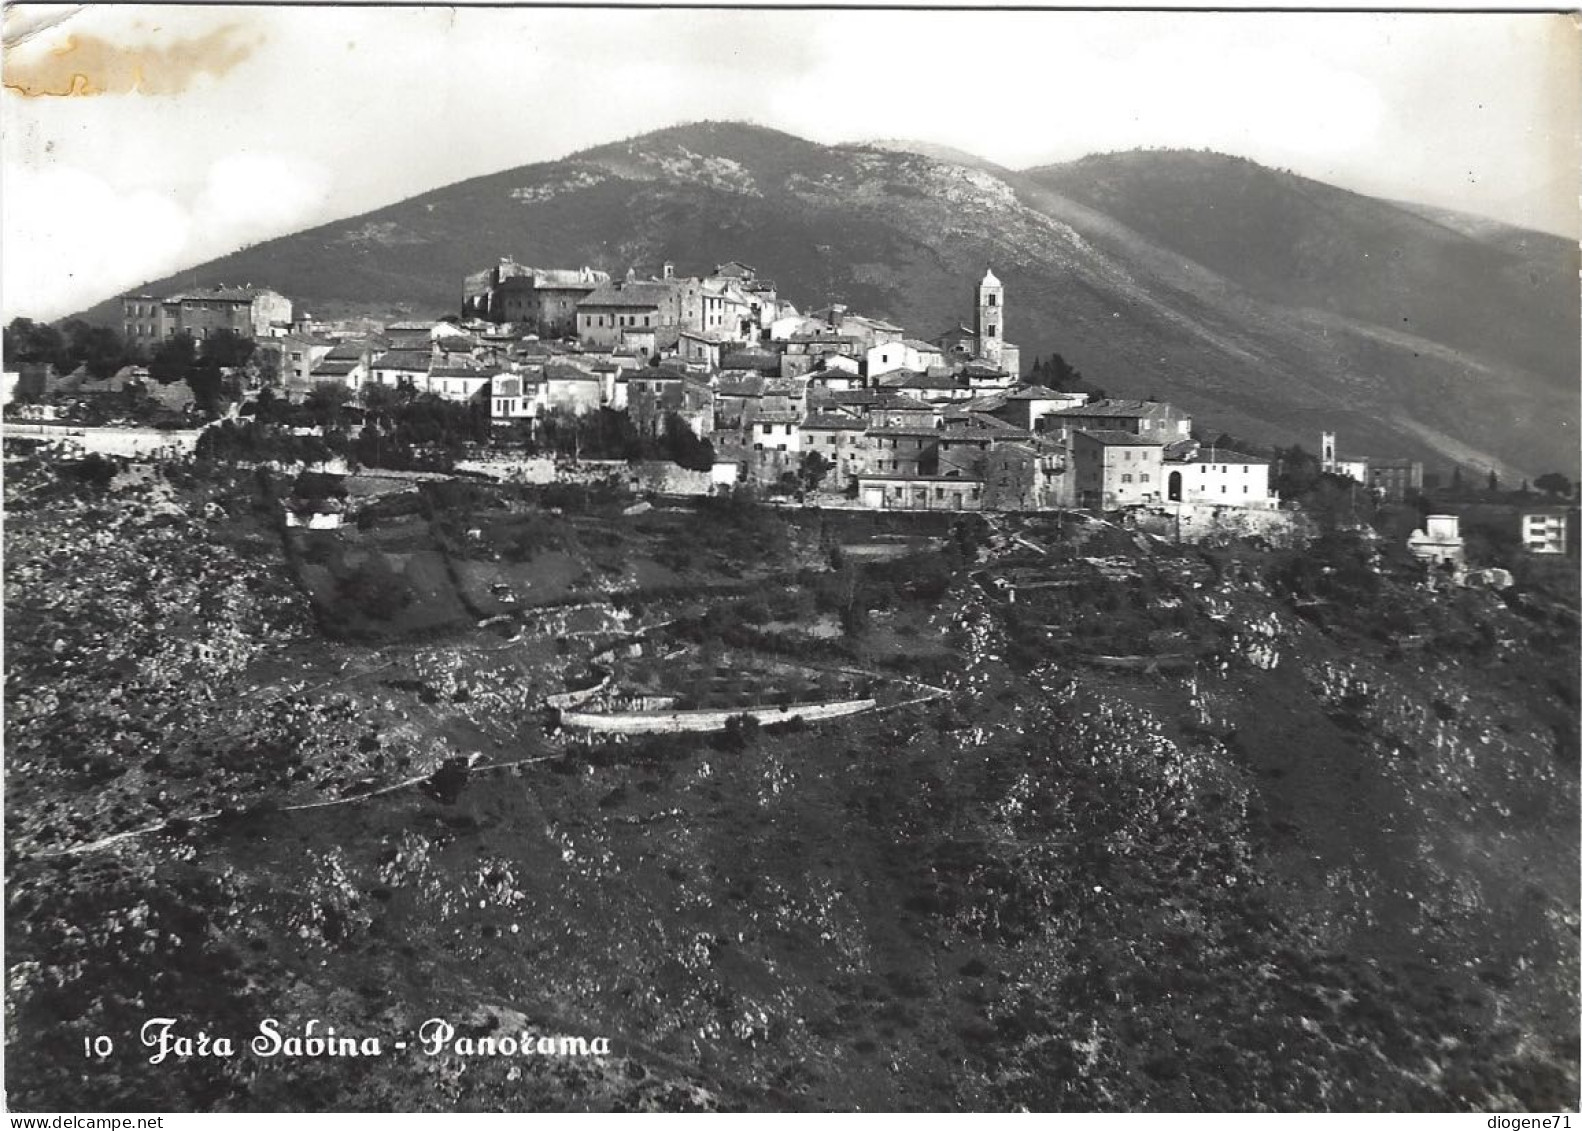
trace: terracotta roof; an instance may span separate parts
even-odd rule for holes
[[[1159,441],[1147,438],[1128,432],[1112,430],[1079,430],[1074,434],[1105,446],[1145,446],[1162,448],[1164,445]]]
[[[858,339],[853,336],[825,332],[821,333],[799,334],[791,336],[788,341],[799,344],[808,343],[834,343],[855,344]]]
[[[941,375],[932,375],[909,370],[900,370],[881,375],[878,379],[882,387],[900,387],[933,390],[953,390],[961,388],[960,384],[952,378]]]
[[[762,376],[754,376],[728,382],[722,380],[716,388],[717,396],[756,397],[762,397],[766,382]]]
[[[1209,464],[1267,465],[1271,462],[1267,459],[1231,450],[1211,447],[1206,448],[1199,445],[1199,449],[1190,462]]]
[[[729,354],[722,359],[720,367],[723,370],[749,370],[758,371],[771,370],[778,373],[781,365],[781,354],[758,350],[748,350]]]
[[[826,398],[830,403],[893,410],[933,412],[933,407],[922,401],[890,389],[864,389],[845,391],[831,391]]]
[[[380,355],[372,364],[377,368],[389,368],[428,371],[432,360],[432,354],[426,350],[391,349]]]
[[[1165,402],[1107,400],[1057,411],[1054,415],[1060,416],[1081,417],[1143,418],[1166,414],[1170,408]]]
[[[805,430],[835,430],[864,431],[867,427],[866,421],[858,417],[842,413],[811,412],[802,419],[801,427]]]
[[[585,381],[600,382],[599,376],[571,365],[550,363],[545,369],[545,376],[546,380],[567,381]]]
[[[579,308],[657,307],[663,303],[668,302],[674,293],[674,286],[668,283],[636,281],[604,282],[578,303]]]

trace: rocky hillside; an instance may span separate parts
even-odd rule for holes
[[[653,269],[666,258],[693,272],[732,258],[756,264],[804,307],[839,300],[930,337],[970,313],[971,285],[989,263],[1008,286],[1007,332],[1025,358],[1057,351],[1118,395],[1169,397],[1225,430],[1263,441],[1315,443],[1320,429],[1337,430],[1347,451],[1455,460],[1521,478],[1576,464],[1578,346],[1577,250],[1538,234],[1444,224],[1406,208],[1218,155],[1135,152],[1024,173],[878,146],[827,147],[742,124],[701,124],[669,129],[544,163],[461,182],[366,214],[256,246],[151,285],[156,290],[222,280],[271,284],[319,314],[435,315],[456,309],[462,277],[507,254],[534,263]],[[116,319],[110,303],[89,313]]]
[[[99,489],[29,466],[7,473],[7,682],[7,1102],[12,1110],[157,1108],[163,1110],[1561,1110],[1577,1097],[1577,622],[1575,609],[1534,595],[1426,591],[1411,567],[1361,537],[1327,537],[1309,552],[1181,547],[1052,518],[951,526],[934,516],[812,515],[725,506],[624,515],[624,502],[479,488],[420,514],[385,514],[338,535],[282,539],[270,478],[202,466]],[[740,654],[939,685],[947,694],[828,724],[601,742],[547,728],[541,696],[580,683],[586,662],[642,625],[665,658],[692,648],[731,673]],[[334,545],[400,561],[411,588],[383,609],[391,639],[368,645],[314,630],[306,587]],[[529,532],[534,580],[513,616],[438,628],[431,617]],[[426,1018],[443,1018],[468,1040],[550,1034],[609,1040],[609,1055],[475,1057],[417,1047]],[[263,1021],[381,1041],[378,1057],[267,1057],[246,1045]],[[150,1062],[137,1033],[155,1015],[235,1041],[236,1055]],[[816,567],[765,582],[741,576],[752,547],[807,548]],[[842,546],[913,533],[914,556],[860,565]],[[59,562],[86,555],[95,587],[62,587]],[[568,605],[554,583],[570,559],[589,589]],[[426,552],[451,526],[482,532]],[[102,1035],[115,1047],[84,1062],[84,1042]],[[146,584],[174,570],[186,588]]]

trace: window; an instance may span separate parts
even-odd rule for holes
[[[1139,482],[1144,483],[1150,482],[1150,475],[1147,473],[1141,473],[1139,476]]]
[[[986,328],[985,337],[990,338],[996,337],[997,327],[991,324]]]
[[[998,295],[992,293],[987,296],[987,305],[991,307],[997,306]]]
[[[1222,494],[1226,494],[1228,491],[1228,487],[1222,483],[1221,490]]]
[[[1127,473],[1120,475],[1121,483],[1126,484],[1130,484],[1133,478],[1131,474]]]
[[[1129,461],[1132,459],[1133,453],[1129,450],[1125,450],[1123,453],[1123,460]]]

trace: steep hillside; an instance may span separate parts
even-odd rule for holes
[[[1363,323],[1424,337],[1468,354],[1557,377],[1569,371],[1575,392],[1577,337],[1556,332],[1576,320],[1577,247],[1559,238],[1488,222],[1476,230],[1453,214],[1413,210],[1240,159],[1216,154],[1178,151],[1102,155],[1029,172],[1029,178],[1120,221],[1151,241],[1191,259],[1256,294],[1289,307],[1318,309]]]
[[[10,1110],[736,1110],[1551,1111],[1577,1100],[1577,610],[1533,593],[1428,592],[1413,566],[1358,537],[1332,536],[1307,551],[1183,547],[1041,515],[953,526],[948,515],[804,512],[715,504],[626,514],[626,498],[508,487],[424,487],[416,513],[377,507],[339,533],[278,528],[283,483],[205,462],[99,488],[23,462],[5,475],[7,1104]],[[612,740],[560,730],[541,705],[585,678],[610,647],[653,672],[709,663],[714,686],[776,696],[791,684],[738,681],[747,670],[908,684],[904,702],[828,723]],[[327,634],[309,599],[349,556],[400,563],[402,581],[340,588],[387,635],[366,644]],[[486,1055],[420,1046],[429,1017],[471,1040],[537,1034],[608,1040],[608,1056]],[[380,1040],[368,1056],[261,1056],[247,1043],[271,1017],[281,1029]],[[237,1043],[234,1056],[150,1058],[138,1035],[156,1015]],[[522,603],[481,626],[469,615],[505,568]],[[900,537],[918,549],[898,562],[827,552]]]
[[[1550,237],[1466,234],[1394,205],[1218,156],[1141,153],[1018,174],[879,147],[826,147],[746,124],[708,123],[669,129],[544,163],[465,181],[371,213],[265,243],[150,285],[156,290],[222,280],[267,282],[320,314],[435,315],[457,307],[461,277],[507,254],[535,263],[652,269],[667,258],[691,272],[734,257],[760,266],[801,306],[841,301],[930,337],[968,313],[972,282],[989,263],[1007,284],[1007,333],[1028,359],[1057,350],[1113,392],[1175,399],[1216,426],[1263,441],[1315,443],[1320,429],[1338,430],[1348,451],[1450,459],[1526,476],[1576,464],[1578,342],[1575,256]],[[113,320],[109,304],[92,312]]]

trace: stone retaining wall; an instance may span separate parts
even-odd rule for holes
[[[1267,507],[1240,507],[1184,502],[1136,508],[1127,512],[1124,522],[1127,527],[1173,540],[1178,532],[1182,541],[1197,541],[1221,537],[1232,538],[1259,536],[1279,546],[1301,541],[1305,536],[1305,525],[1294,512]]]
[[[587,688],[572,690],[548,696],[545,701],[550,707],[562,710],[580,705],[587,702],[608,689],[613,677],[608,672],[598,683]]]
[[[724,730],[728,719],[737,716],[751,717],[761,725],[783,723],[799,717],[805,722],[855,715],[875,708],[878,702],[872,698],[828,703],[793,705],[785,707],[765,707],[720,711],[668,711],[605,713],[579,712],[562,713],[561,726],[598,732],[624,734],[711,732]]]
[[[84,452],[125,458],[148,457],[175,458],[195,452],[200,429],[161,430],[151,428],[95,427],[73,424],[36,423],[7,421],[4,425],[4,436],[48,440],[78,445]]]

